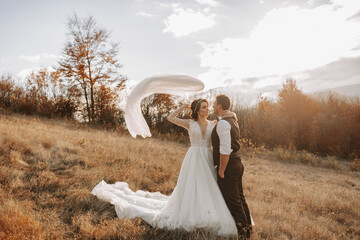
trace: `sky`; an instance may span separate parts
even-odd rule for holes
[[[102,0],[0,0],[0,74],[12,74],[22,81],[31,71],[44,67],[56,66],[67,36],[66,21],[74,13],[83,18],[93,16],[99,25],[111,31],[111,41],[120,43],[119,59],[123,66],[120,72],[128,77],[130,88],[149,76],[165,74],[183,74],[192,76],[203,80],[207,89],[221,87],[236,88],[243,94],[270,94],[282,84],[287,77],[293,77],[304,92],[360,84],[360,0],[222,0],[194,0],[178,1],[160,0],[156,1],[134,0]]]

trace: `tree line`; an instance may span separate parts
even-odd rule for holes
[[[242,134],[245,139],[250,139],[257,144],[262,144],[271,148],[280,146],[299,150],[303,150],[324,156],[338,156],[343,158],[354,159],[359,158],[360,154],[360,100],[358,96],[351,99],[344,98],[334,93],[330,93],[328,97],[324,99],[317,98],[313,96],[305,94],[299,89],[295,80],[291,79],[287,79],[283,84],[277,95],[277,100],[273,101],[265,97],[260,97],[255,107],[241,107],[241,105],[233,106],[233,110],[237,113]]]

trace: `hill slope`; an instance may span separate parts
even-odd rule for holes
[[[153,229],[141,220],[117,219],[113,205],[102,202],[90,194],[91,189],[103,179],[110,183],[117,181],[126,181],[133,190],[142,189],[170,194],[175,186],[177,178],[187,147],[179,144],[153,139],[133,139],[127,134],[85,128],[71,123],[35,119],[17,116],[0,116],[0,239],[21,239],[25,237],[39,239],[57,238],[100,239],[120,238],[125,239],[165,239],[174,238],[207,239],[215,237],[199,231],[189,234],[179,231],[166,231]],[[360,235],[360,201],[360,173],[356,172],[318,168],[297,164],[290,164],[269,160],[244,158],[245,171],[244,178],[244,189],[250,209],[256,224],[252,239],[358,239]]]

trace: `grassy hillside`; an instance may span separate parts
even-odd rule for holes
[[[174,238],[207,239],[216,237],[200,231],[190,234],[180,231],[155,230],[139,219],[117,219],[113,205],[102,202],[90,194],[93,187],[103,179],[107,182],[126,181],[133,190],[139,189],[170,194],[175,186],[177,178],[187,146],[157,139],[132,139],[128,134],[90,129],[71,123],[35,119],[18,116],[0,116],[0,239],[57,239],[66,238],[89,239],[169,239]],[[252,239],[360,239],[360,172],[356,171],[313,167],[301,164],[253,157],[243,157],[245,168],[244,189],[250,209],[256,224]]]

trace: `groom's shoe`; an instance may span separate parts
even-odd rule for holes
[[[252,226],[251,225],[243,229],[246,229],[245,233],[246,237],[246,238],[250,238],[250,237],[252,230]]]
[[[241,240],[246,240],[246,236],[243,225],[241,222],[240,222],[236,223],[236,224],[238,232],[238,238],[236,239]]]
[[[238,239],[240,240],[244,240],[249,239],[251,234],[252,228],[252,226],[251,225],[246,227],[244,227],[243,228],[242,223],[238,222],[240,223],[236,223],[238,230]]]

